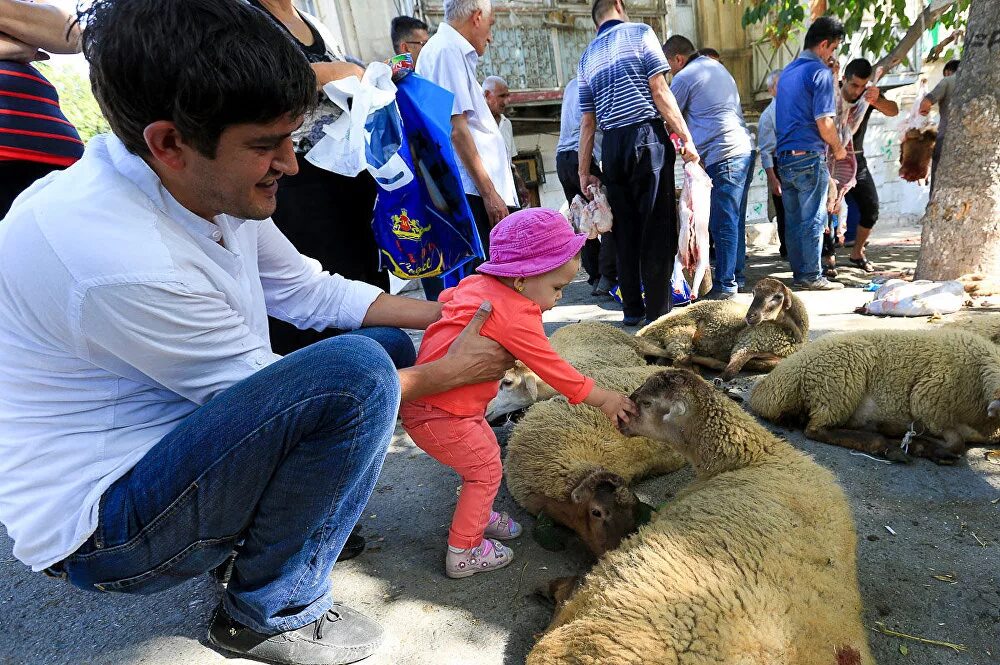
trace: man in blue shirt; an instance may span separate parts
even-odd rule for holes
[[[594,0],[591,14],[599,33],[582,55],[578,71],[580,106],[582,112],[578,170],[583,191],[600,181],[589,173],[596,125],[603,131],[602,150],[604,175],[614,220],[614,233],[625,326],[637,326],[644,317],[649,323],[671,310],[672,300],[669,284],[678,238],[673,172],[675,153],[665,125],[686,143],[681,155],[686,162],[700,159],[683,117],[663,75],[670,70],[656,36],[648,24],[630,23],[622,0]]]
[[[807,31],[803,52],[783,72],[779,81],[775,112],[777,135],[777,159],[786,219],[786,243],[795,286],[811,290],[832,290],[844,288],[842,284],[830,281],[821,275],[821,252],[823,232],[826,224],[826,203],[829,180],[826,152],[828,145],[837,160],[846,158],[846,151],[837,132],[833,74],[829,65],[844,35],[843,24],[836,18],[825,16],[816,20]]]
[[[745,210],[744,195],[752,163],[752,143],[743,118],[740,98],[735,81],[722,64],[713,58],[699,54],[690,40],[680,35],[674,35],[664,43],[663,50],[673,73],[671,90],[692,134],[708,174],[713,181],[709,226],[715,246],[715,285],[708,297],[715,299],[730,299],[737,293],[742,280],[745,258]]]

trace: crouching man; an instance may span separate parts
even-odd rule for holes
[[[209,639],[224,649],[279,663],[349,663],[369,656],[381,640],[381,627],[331,598],[330,570],[377,481],[401,401],[468,383],[497,380],[512,362],[505,350],[476,334],[489,312],[484,307],[443,360],[411,369],[413,345],[397,327],[424,328],[440,316],[440,305],[389,296],[374,287],[321,272],[316,262],[300,255],[270,220],[281,176],[297,172],[291,137],[317,99],[317,81],[303,54],[277,24],[242,0],[97,0],[86,13],[83,39],[94,90],[114,133],[93,139],[80,162],[31,186],[0,225],[0,515],[21,562],[95,592],[153,593],[210,570],[236,551],[231,580],[211,623]],[[326,340],[283,358],[272,353],[268,339],[268,314],[302,327],[364,330]]]

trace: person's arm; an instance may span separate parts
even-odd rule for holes
[[[503,198],[499,195],[490,177],[483,164],[476,145],[468,127],[468,120],[464,114],[452,115],[452,142],[456,152],[466,168],[484,202],[491,226],[494,226],[507,216],[508,210]]]
[[[0,32],[26,44],[51,53],[68,54],[80,52],[80,31],[75,15],[55,5],[17,0],[0,0]]]
[[[781,184],[776,172],[774,161],[774,154],[776,150],[776,136],[774,120],[774,108],[773,103],[762,115],[758,127],[758,148],[760,155],[762,168],[764,168],[767,178],[769,189],[774,196],[781,196]]]
[[[0,61],[10,61],[24,63],[28,63],[36,61],[47,60],[49,56],[35,47],[8,36],[0,34]]]
[[[812,79],[813,92],[812,101],[813,116],[819,133],[824,142],[828,144],[835,159],[840,160],[846,158],[846,150],[840,138],[839,131],[836,121],[836,97],[834,89],[834,75],[830,69],[825,67],[816,71]]]
[[[322,90],[325,85],[330,82],[343,79],[353,75],[360,79],[364,76],[364,71],[361,67],[349,62],[344,62],[337,61],[333,62],[324,62],[310,64],[316,76],[317,86],[317,90]]]
[[[403,402],[415,400],[428,395],[444,392],[461,386],[499,380],[514,363],[514,357],[495,341],[480,335],[480,330],[490,315],[491,307],[490,302],[484,302],[463,331],[450,346],[445,356],[435,361],[400,370],[399,375]]]
[[[835,159],[840,160],[846,158],[846,149],[841,141],[834,117],[830,116],[827,116],[816,119],[816,124],[821,137],[830,147]]]
[[[930,112],[935,101],[931,99],[929,95],[923,98],[920,102],[918,110],[919,114],[927,116]]]
[[[940,102],[947,94],[947,90],[949,85],[947,76],[935,85],[935,87],[921,100],[918,112],[922,115],[928,115],[933,105]]]
[[[897,116],[899,112],[899,108],[897,103],[888,99],[879,92],[877,87],[873,87],[868,90],[875,90],[877,93],[870,93],[874,100],[869,100],[870,104],[878,111],[887,117],[893,117]]]
[[[440,318],[442,305],[438,302],[432,302],[382,293],[369,307],[362,323],[362,327],[387,326],[423,330]]]
[[[658,74],[649,79],[650,88],[655,106],[663,118],[669,130],[679,136],[684,142],[685,147],[681,154],[684,161],[697,163],[700,158],[683,116],[671,91],[663,75]]]
[[[586,112],[581,115],[580,136],[578,154],[578,174],[581,190],[586,198],[590,198],[589,186],[600,187],[600,180],[595,176],[591,174],[591,169],[596,128],[596,114],[592,112]]]

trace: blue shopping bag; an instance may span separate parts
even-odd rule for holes
[[[380,265],[401,279],[412,279],[439,276],[459,276],[467,272],[469,262],[476,258],[484,258],[484,251],[463,189],[451,140],[452,93],[415,74],[409,74],[397,82],[396,106],[391,111],[370,119],[365,129],[370,135],[366,157],[379,189],[373,217],[373,230],[380,253]],[[392,159],[401,160],[407,168],[393,169],[390,164]],[[401,175],[408,170],[412,177]]]

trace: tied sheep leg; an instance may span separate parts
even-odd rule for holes
[[[912,460],[899,446],[892,444],[883,436],[877,433],[863,430],[858,430],[809,426],[805,431],[805,435],[810,439],[886,458],[894,461],[908,463]]]
[[[721,377],[724,381],[728,381],[735,377],[749,362],[754,361],[754,369],[761,367],[765,367],[768,369],[762,370],[768,372],[775,367],[781,358],[769,352],[756,352],[749,349],[740,349],[731,355],[728,365],[724,365],[724,370]]]
[[[724,370],[727,366],[725,362],[709,357],[693,354],[686,358],[689,365],[694,364],[718,371]]]
[[[924,434],[914,437],[910,444],[909,449],[911,455],[928,459],[940,465],[952,465],[962,457],[965,447],[963,442],[959,437],[962,454],[957,454],[952,444],[948,443],[947,432],[944,440]]]

